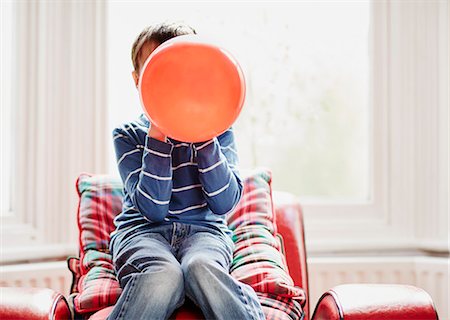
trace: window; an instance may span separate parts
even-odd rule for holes
[[[197,28],[199,33],[222,42],[234,54],[247,71],[248,97],[244,110],[236,125],[242,166],[268,165],[274,172],[274,189],[294,192],[301,197],[306,219],[308,251],[391,249],[429,248],[448,252],[448,97],[448,3],[432,2],[364,1],[232,3],[216,2],[191,3],[95,2],[2,1],[2,77],[1,81],[2,205],[1,221],[2,251],[1,263],[15,261],[60,256],[76,252],[77,231],[75,221],[77,198],[73,185],[80,172],[116,172],[115,157],[112,150],[111,129],[121,122],[135,118],[142,110],[131,77],[130,48],[135,36],[148,24],[165,20],[183,19]],[[13,208],[13,213],[5,218],[4,209]],[[14,95],[14,88],[20,88],[20,95]],[[8,170],[15,179],[8,182]],[[8,121],[14,115],[21,121]],[[2,150],[10,150],[11,158]]]
[[[78,197],[74,184],[80,172],[104,173],[106,169],[106,134],[105,67],[105,37],[104,32],[106,7],[103,2],[1,1],[2,43],[1,69],[2,73],[1,86],[1,152],[2,170],[0,230],[1,240],[0,264],[60,257],[64,258],[70,254],[76,254],[78,233],[76,219]],[[4,210],[11,212],[5,215]]]
[[[167,20],[184,21],[195,27],[200,35],[219,41],[236,56],[246,72],[247,84],[247,96],[243,111],[235,125],[238,146],[242,167],[267,166],[273,171],[275,189],[288,191],[302,197],[304,201],[311,200],[322,203],[348,200],[362,202],[370,199],[369,132],[369,44],[370,2],[291,2],[237,3],[211,2],[199,4],[177,3],[140,3],[127,4],[111,1],[109,5],[109,88],[111,127],[137,116],[141,111],[138,95],[131,79],[130,47],[135,37],[146,25]],[[115,172],[114,156],[111,151],[110,171]]]

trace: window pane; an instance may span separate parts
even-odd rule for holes
[[[140,112],[139,99],[131,79],[130,48],[135,36],[148,24],[169,20],[182,20],[194,26],[200,34],[221,42],[235,55],[245,70],[248,84],[247,99],[242,113],[235,126],[242,167],[266,166],[272,169],[274,176],[274,189],[292,192],[304,198],[312,198],[324,201],[341,199],[364,200],[368,199],[369,156],[368,82],[369,76],[369,2],[315,2],[311,1],[297,2],[231,3],[215,2],[187,4],[181,3],[128,3],[111,1],[109,10],[110,80],[111,122],[112,126]]]

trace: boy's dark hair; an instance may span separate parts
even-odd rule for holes
[[[132,50],[131,54],[133,66],[135,71],[139,73],[138,59],[140,51],[143,45],[150,42],[155,41],[158,45],[168,40],[177,36],[191,34],[196,34],[196,31],[191,27],[185,24],[181,23],[160,23],[162,24],[153,25],[145,28],[138,36],[134,42],[132,46]]]

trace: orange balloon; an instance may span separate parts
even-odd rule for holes
[[[183,142],[202,142],[219,135],[228,129],[237,118],[242,108],[245,97],[245,80],[242,70],[236,60],[226,51],[222,48],[203,41],[196,36],[178,36],[160,45],[149,57],[145,63],[140,76],[139,87],[141,102],[150,121],[169,137]]]

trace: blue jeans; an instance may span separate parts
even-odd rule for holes
[[[265,319],[261,306],[255,293],[251,287],[236,280],[230,276],[229,269],[233,253],[233,243],[229,235],[219,229],[204,226],[176,223],[157,225],[145,230],[139,230],[130,236],[122,237],[118,234],[111,245],[111,249],[118,278],[123,291],[120,297],[108,319],[168,319],[176,309],[182,305],[186,296],[200,307],[206,319]]]

